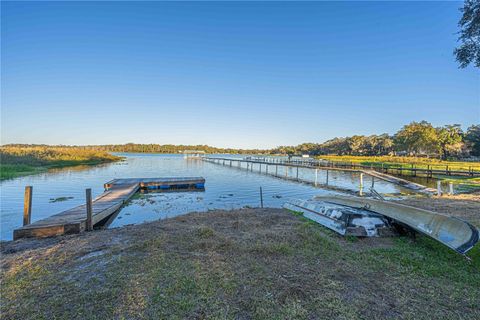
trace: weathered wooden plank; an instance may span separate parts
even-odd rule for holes
[[[87,218],[87,210],[86,205],[81,205],[33,223],[14,231],[14,239],[25,237],[42,237],[51,236],[68,233],[73,233],[82,231],[86,228]],[[139,189],[139,183],[127,185],[106,192],[95,199],[92,203],[92,224],[94,225],[119,209],[124,203],[129,198]]]

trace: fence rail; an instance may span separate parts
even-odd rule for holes
[[[434,175],[461,176],[476,177],[480,177],[480,171],[474,170],[471,166],[466,170],[453,170],[447,165],[443,168],[439,168],[439,166],[427,165],[427,168],[419,168],[412,164],[410,167],[387,165],[383,164],[375,165],[364,165],[352,162],[340,162],[324,160],[310,159],[306,160],[294,159],[289,160],[270,157],[248,157],[243,159],[258,162],[266,162],[274,164],[292,164],[315,168],[340,168],[356,170],[372,170],[388,174],[397,174],[402,175],[406,173],[410,173],[414,176],[421,174],[425,175],[427,177],[431,177]]]

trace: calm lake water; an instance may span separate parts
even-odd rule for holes
[[[322,194],[332,194],[336,192],[307,184],[280,179],[264,173],[252,172],[236,167],[224,166],[196,160],[186,160],[180,155],[136,154],[118,154],[127,158],[125,161],[97,166],[83,166],[51,171],[47,173],[0,182],[0,214],[1,240],[10,240],[14,229],[20,227],[22,223],[24,188],[27,184],[33,186],[32,222],[84,203],[86,188],[91,188],[94,198],[104,192],[103,183],[116,178],[158,177],[167,176],[201,176],[206,179],[205,192],[151,193],[137,196],[124,208],[109,228],[171,217],[194,211],[206,211],[214,209],[233,209],[247,206],[256,207],[260,206],[259,187],[263,188],[265,207],[281,207],[286,200],[296,198],[308,198]],[[358,191],[359,175],[353,173],[329,172],[329,185]],[[381,193],[389,193],[406,192],[402,188],[386,182],[375,180],[375,189]],[[314,181],[314,171],[309,169],[300,169],[298,178]],[[326,177],[325,171],[319,171],[318,182],[323,183]],[[370,187],[370,178],[366,178],[364,183],[366,187]],[[296,173],[296,169],[290,169],[289,176],[293,177]],[[70,197],[65,201],[52,201],[61,197]],[[279,168],[279,173],[285,174],[285,168]],[[273,165],[269,173],[275,173]],[[239,158],[239,156],[221,156],[226,157]]]

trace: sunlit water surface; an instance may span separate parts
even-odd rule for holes
[[[121,211],[110,227],[116,227],[171,217],[194,211],[206,211],[214,209],[233,209],[248,206],[257,208],[260,204],[259,187],[263,189],[264,207],[281,207],[286,200],[294,198],[310,198],[316,195],[337,193],[307,184],[286,180],[272,176],[275,172],[275,166],[271,166],[266,176],[264,166],[261,173],[248,171],[235,165],[231,167],[195,160],[186,160],[180,155],[138,154],[118,154],[127,158],[125,161],[92,167],[84,166],[51,171],[47,173],[8,180],[0,183],[0,196],[1,240],[11,240],[13,230],[22,225],[24,186],[29,185],[33,186],[32,222],[84,203],[86,188],[92,188],[93,196],[98,196],[104,191],[103,184],[110,180],[118,178],[189,176],[203,176],[206,180],[206,188],[204,192],[151,193],[144,195],[137,195]],[[354,173],[329,172],[329,185],[358,191],[359,175]],[[375,181],[375,189],[382,193],[394,193],[406,191],[399,187],[383,181]],[[310,169],[300,169],[298,178],[311,181],[315,179],[314,171]],[[325,171],[319,171],[318,178],[319,184],[325,182],[326,176]],[[291,177],[296,176],[296,169],[290,169],[287,174]],[[277,174],[285,176],[285,168],[279,167]],[[72,197],[65,201],[52,201],[61,197]],[[369,186],[371,180],[365,179],[365,185]],[[240,156],[224,156],[235,158]]]

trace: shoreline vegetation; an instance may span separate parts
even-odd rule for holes
[[[46,172],[50,169],[76,166],[81,165],[95,165],[117,161],[121,160],[122,158],[100,150],[91,150],[73,147],[53,146],[26,146],[22,147],[2,146],[0,149],[0,180],[15,178],[17,177]]]
[[[344,238],[329,230],[290,211],[270,208],[249,208],[229,211],[216,210],[204,213],[194,213],[143,224],[45,239],[26,239],[1,243],[2,258],[0,272],[2,302],[0,311],[5,319],[32,319],[61,317],[66,319],[155,318],[183,319],[188,318],[262,319],[363,318],[412,318],[421,319],[444,318],[479,318],[478,301],[480,297],[480,247],[473,248],[468,254],[470,261],[425,236],[385,238]],[[480,226],[477,214],[480,209],[480,202],[474,196],[412,199],[414,205],[454,215]]]
[[[274,156],[284,156],[288,154],[276,154],[270,153],[265,150],[225,149],[206,146],[170,145],[153,145],[131,144],[108,146],[62,146],[13,144],[0,146],[0,180],[45,172],[49,169],[83,165],[94,165],[118,161],[123,158],[111,154],[110,152],[176,154],[180,153],[185,150],[200,150],[214,154],[224,153],[229,154],[254,154]],[[436,158],[385,155],[381,156],[351,155],[313,155],[314,158],[345,164],[359,164],[376,168],[386,167],[390,168],[403,167],[408,167],[438,169],[444,169],[448,166],[449,170],[480,171],[480,161],[443,160]],[[478,190],[480,186],[480,177],[463,177],[437,175],[432,178],[456,184],[462,184],[469,190]]]
[[[480,125],[472,125],[464,133],[460,125],[456,124],[434,127],[426,120],[405,125],[393,135],[384,134],[367,136],[359,135],[331,139],[322,143],[305,143],[295,146],[282,146],[271,149],[249,149],[219,148],[206,145],[139,144],[131,143],[116,145],[57,146],[43,145],[11,144],[0,146],[1,180],[26,175],[44,172],[50,168],[56,168],[86,164],[90,165],[116,161],[121,159],[110,152],[141,153],[160,153],[177,154],[187,150],[195,150],[202,151],[208,154],[240,154],[275,155],[292,156],[307,155],[336,162],[358,163],[374,167],[394,167],[415,166],[419,168],[444,168],[448,167],[452,170],[467,170],[480,171]],[[436,179],[447,180],[457,184],[464,183],[475,185],[480,182],[479,178],[461,177],[449,177],[435,176]]]

